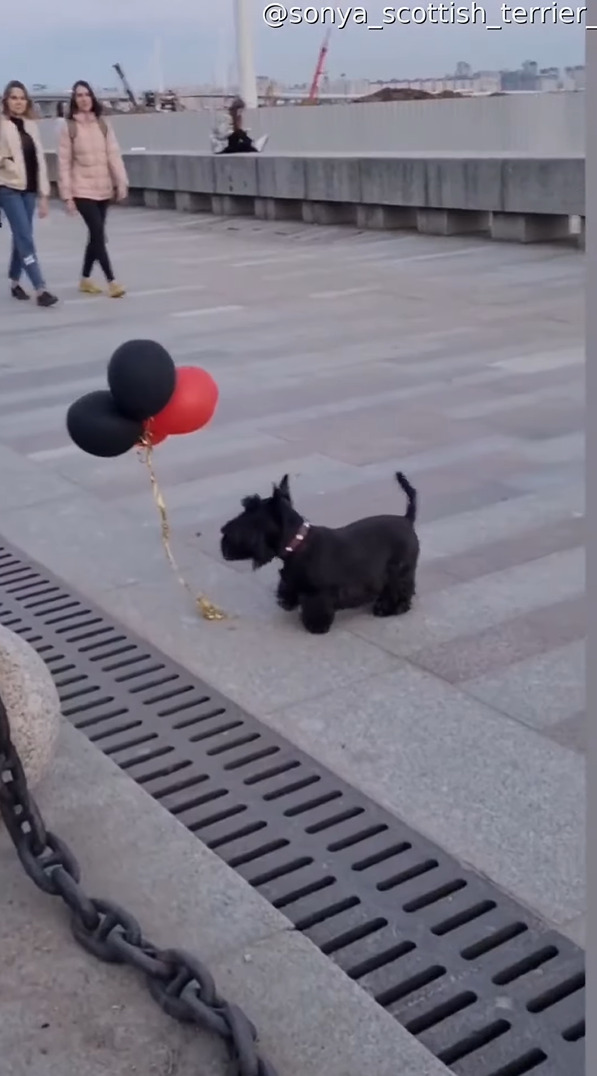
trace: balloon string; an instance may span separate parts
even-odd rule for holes
[[[168,560],[179,582],[190,595],[198,612],[208,621],[223,620],[227,615],[202,594],[195,596],[190,587],[183,577],[171,549],[171,530],[165,502],[159,486],[153,465],[153,447],[148,437],[144,437],[140,443],[140,454],[142,461],[148,469],[153,496],[160,517],[161,529],[161,540]]]

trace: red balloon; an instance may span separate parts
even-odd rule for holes
[[[179,367],[176,372],[176,383],[174,392],[167,406],[148,422],[153,445],[169,435],[180,435],[194,432],[207,425],[213,416],[218,402],[219,392],[217,384],[207,371],[196,367]]]

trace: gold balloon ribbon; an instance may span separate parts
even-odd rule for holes
[[[159,486],[153,465],[153,446],[149,438],[144,435],[140,443],[139,453],[142,461],[148,469],[153,496],[160,517],[161,529],[161,540],[168,560],[181,585],[190,595],[198,612],[207,620],[212,621],[226,619],[226,614],[222,611],[203,595],[195,596],[189,585],[183,577],[171,549],[171,530],[165,502]]]

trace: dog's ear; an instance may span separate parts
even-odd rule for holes
[[[274,497],[280,498],[285,500],[289,503],[291,503],[291,495],[289,485],[289,477],[286,473],[279,484],[280,485],[274,486]]]
[[[252,495],[244,498],[241,502],[242,507],[247,511],[252,511],[259,507],[262,503],[260,495]]]

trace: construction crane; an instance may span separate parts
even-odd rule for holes
[[[116,72],[122,84],[126,94],[133,109],[138,109],[139,106],[131,87],[125,75],[121,65],[118,63],[113,64],[113,68]]]
[[[332,29],[328,29],[318,55],[318,59],[306,103],[311,104],[315,104],[318,98],[320,80],[322,76],[327,55],[329,48],[329,43]]]

